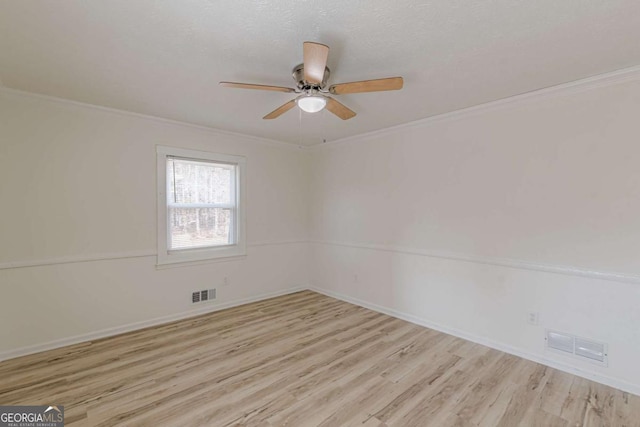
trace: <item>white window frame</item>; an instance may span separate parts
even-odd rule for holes
[[[229,155],[164,146],[157,146],[157,264],[161,265],[177,263],[184,263],[217,259],[221,258],[242,256],[246,255],[245,216],[245,178],[246,158],[241,156]],[[171,157],[189,160],[207,162],[214,162],[234,165],[236,173],[234,178],[236,203],[232,210],[235,215],[233,219],[233,228],[230,232],[235,239],[235,243],[228,245],[222,245],[174,250],[169,249],[168,199],[167,159]]]

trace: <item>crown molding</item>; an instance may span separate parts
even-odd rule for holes
[[[459,119],[465,117],[469,117],[487,112],[501,109],[516,104],[547,98],[573,94],[632,81],[640,80],[640,65],[638,65],[565,83],[544,88],[464,108],[440,114],[398,125],[360,134],[338,139],[324,143],[305,147],[306,150],[316,150],[340,144],[361,141],[417,127],[426,127],[437,123]]]
[[[300,150],[307,148],[305,146],[257,136],[224,130],[217,128],[176,120],[108,107],[41,94],[10,88],[2,85],[0,80],[0,94],[5,94],[18,97],[36,99],[53,103],[68,105],[84,109],[96,110],[120,116],[131,117],[152,121],[159,123],[168,124],[211,133],[221,136],[227,136],[245,139],[254,142],[280,148]]]
[[[309,145],[297,144],[251,135],[170,119],[102,106],[46,95],[4,87],[0,79],[0,93],[28,98],[32,98],[89,109],[97,110],[123,116],[127,116],[209,132],[219,135],[243,138],[251,141],[276,147],[306,151],[314,151],[340,144],[361,141],[374,137],[385,135],[416,127],[427,126],[440,122],[454,120],[496,110],[531,100],[542,99],[549,97],[562,96],[633,81],[640,80],[640,65],[638,65],[532,91],[432,116],[402,124],[338,139],[324,143]]]

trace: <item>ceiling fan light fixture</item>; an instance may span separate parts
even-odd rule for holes
[[[315,113],[320,111],[324,109],[326,105],[327,101],[325,97],[321,96],[313,95],[303,96],[297,99],[297,104],[300,109],[308,113]]]

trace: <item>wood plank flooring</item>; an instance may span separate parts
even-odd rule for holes
[[[640,426],[640,397],[629,394],[510,355],[334,299],[305,291],[140,331],[19,358],[0,363],[0,405],[64,404],[67,427],[140,426],[360,426],[364,427],[407,426],[540,426],[549,427],[588,426]]]

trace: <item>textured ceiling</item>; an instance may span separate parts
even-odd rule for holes
[[[253,1],[231,0],[68,0],[62,1],[0,0],[0,80],[7,87],[306,145],[367,132],[557,84],[640,64],[640,0],[445,0],[417,1],[366,0],[360,1],[328,0]],[[344,122],[329,113],[305,114],[296,109],[271,122],[260,117],[292,98],[291,94],[221,88],[216,83],[221,80],[292,86],[291,68],[302,61],[302,41],[318,41],[331,47],[328,65],[332,71],[331,83],[396,76],[406,78],[403,91],[345,95],[337,98],[359,114],[353,119]]]

